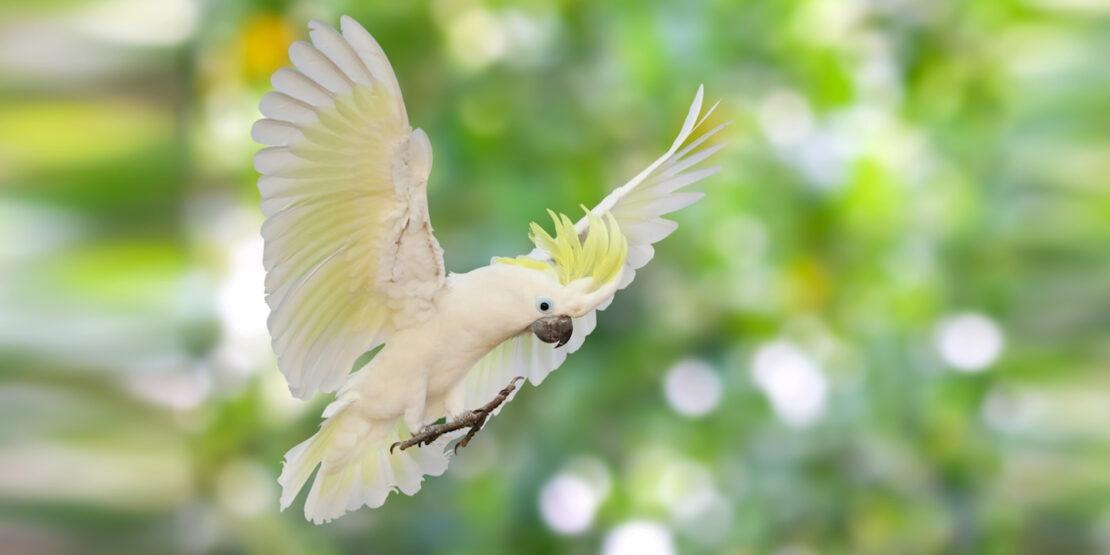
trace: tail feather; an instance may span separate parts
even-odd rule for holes
[[[367,421],[344,407],[324,413],[330,415],[316,434],[286,452],[283,470],[278,480],[283,489],[279,505],[283,511],[290,505],[315,469],[320,466],[305,502],[305,517],[317,524],[331,520],[365,505],[373,508],[381,506],[390,493],[396,489],[408,495],[418,492],[425,475],[438,476],[446,470],[449,458],[446,446],[451,439],[445,436],[431,445],[390,453],[389,448],[393,443],[409,436],[401,418],[391,421]]]

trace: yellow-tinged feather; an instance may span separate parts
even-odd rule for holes
[[[555,237],[549,234],[538,224],[532,221],[530,237],[536,247],[546,252],[552,258],[550,263],[523,256],[515,258],[495,258],[494,263],[511,264],[539,271],[554,270],[560,282],[565,285],[585,277],[592,277],[596,289],[617,277],[626,260],[628,249],[628,243],[613,215],[608,213],[603,218],[582,207],[587,213],[589,224],[585,242],[581,241],[570,217],[547,210],[555,228]]]
[[[540,271],[546,271],[551,269],[550,264],[539,260],[525,257],[512,258],[502,257],[497,257],[493,260],[497,263],[509,264]]]

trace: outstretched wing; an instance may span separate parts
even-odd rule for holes
[[[628,252],[618,290],[631,283],[637,270],[647,264],[654,256],[653,244],[662,240],[677,228],[677,223],[662,216],[688,206],[703,197],[705,193],[681,191],[685,187],[712,175],[719,170],[719,166],[701,167],[702,162],[724,147],[726,143],[707,145],[707,141],[729,123],[723,123],[695,136],[716,105],[702,115],[703,88],[699,87],[681,131],[668,151],[630,181],[616,189],[591,210],[594,215],[613,214],[628,242]],[[514,377],[522,376],[537,386],[551,372],[560,366],[568,354],[576,351],[596,326],[596,310],[574,321],[573,337],[563,349],[538,340],[532,333],[525,333],[502,343],[480,360],[469,372],[466,378],[466,408],[473,409],[485,404]],[[583,238],[589,229],[589,218],[584,217],[575,224],[575,231]],[[541,261],[551,261],[551,254],[538,247],[528,256]],[[604,310],[611,301],[611,296],[597,310]]]
[[[397,80],[379,44],[354,20],[345,16],[341,20],[342,33],[316,20],[309,24],[311,43],[296,41],[288,50],[294,67],[280,68],[272,77],[273,88],[259,102],[263,118],[252,127],[253,139],[268,146],[254,157],[263,211],[267,219],[263,226],[266,299],[271,311],[268,324],[279,366],[295,396],[305,398],[317,390],[332,391],[340,386],[360,354],[383,343],[392,331],[419,322],[430,313],[432,296],[445,282],[441,248],[431,232],[425,191],[433,153],[424,132],[410,128]]]

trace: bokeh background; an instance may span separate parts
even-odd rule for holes
[[[0,554],[551,553],[621,555],[718,554],[1073,554],[1110,552],[1110,68],[1110,5],[1100,0],[727,0],[590,2],[583,0],[388,2],[357,1],[2,0],[0,12]],[[527,250],[526,227],[548,207],[569,213],[631,177],[669,145],[700,82],[721,104],[714,120],[734,119],[720,174],[700,185],[709,199],[676,215],[681,229],[662,244],[651,267],[604,314],[592,339],[539,389],[528,388],[422,492],[317,528],[303,521],[302,502],[279,514],[276,478],[283,452],[315,430],[326,395],[306,403],[292,399],[274,365],[264,324],[259,210],[249,128],[269,78],[312,17],[335,23],[342,12],[354,15],[379,39],[399,75],[413,125],[428,130],[435,153],[429,203],[449,269],[459,271]]]

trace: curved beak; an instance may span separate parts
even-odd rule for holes
[[[542,318],[537,320],[530,326],[530,330],[542,341],[549,343],[557,343],[556,347],[560,347],[566,344],[571,338],[573,331],[573,320],[568,316],[565,315],[561,316],[554,316]]]

